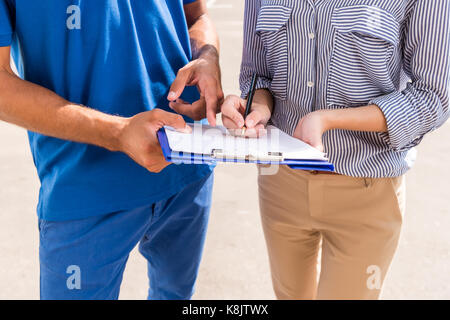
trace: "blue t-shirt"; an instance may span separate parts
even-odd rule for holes
[[[128,117],[157,107],[170,111],[166,98],[177,71],[191,59],[191,49],[183,5],[194,0],[0,0],[0,46],[12,46],[12,53],[20,74],[24,79],[48,88],[71,102],[82,104],[106,113]],[[38,211],[39,218],[50,220],[73,220],[143,206],[169,197],[188,185],[210,173],[212,169],[205,165],[171,165],[160,174],[152,174],[121,153],[113,153],[99,147],[60,140],[30,132],[29,137],[32,153],[41,183]],[[189,87],[182,97],[190,102],[198,99],[198,90]]]

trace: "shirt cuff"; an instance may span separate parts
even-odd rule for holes
[[[378,106],[384,114],[387,124],[388,129],[387,134],[381,135],[389,147],[399,152],[407,151],[416,146],[422,141],[423,137],[418,134],[421,124],[419,117],[414,112],[410,112],[411,108],[411,104],[401,92],[393,92],[393,93],[373,99],[370,104]]]
[[[12,33],[7,33],[9,34],[0,34],[0,47],[6,47],[11,45],[12,41]]]
[[[246,99],[249,94],[251,87],[251,82],[252,82],[251,78],[250,78],[243,81],[242,80],[240,86],[241,94],[241,98]],[[258,77],[256,85],[255,90],[262,89],[266,89],[270,90],[271,85],[271,81],[268,79],[264,77]]]

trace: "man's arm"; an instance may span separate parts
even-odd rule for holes
[[[0,47],[0,119],[20,126],[28,130],[59,138],[98,145],[113,151],[119,151],[119,135],[125,124],[124,118],[112,116],[78,105],[72,104],[49,90],[21,79],[14,74],[10,67],[10,47]]]
[[[206,0],[198,0],[184,6],[191,42],[193,61],[188,64],[179,71],[171,87],[168,97],[172,109],[195,120],[200,120],[206,117],[211,125],[216,125],[216,115],[219,109],[219,105],[222,101],[224,97],[221,84],[221,76],[219,62],[219,42],[217,33],[206,8]],[[197,85],[201,95],[200,99],[191,105],[179,99],[185,87]]]
[[[32,131],[57,138],[95,145],[114,151],[121,151],[127,154],[138,163],[153,172],[159,172],[168,164],[164,159],[156,138],[156,131],[166,124],[187,131],[184,120],[179,116],[159,110],[142,113],[132,118],[124,118],[110,115],[82,106],[71,103],[47,89],[21,79],[14,74],[10,66],[10,47],[0,47],[0,120],[6,121]]]
[[[192,52],[193,59],[197,59],[203,56],[210,56],[218,62],[220,47],[219,39],[214,25],[207,11],[206,5],[206,1],[203,0],[199,0],[185,6],[185,15],[189,30],[189,34],[191,42]]]

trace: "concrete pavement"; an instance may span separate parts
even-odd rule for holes
[[[427,137],[419,149],[419,155],[416,167],[408,175],[408,203],[402,239],[390,273],[386,282],[383,299],[450,299],[450,234],[447,230],[450,226],[450,194],[448,184],[450,173],[447,166],[450,161],[450,126],[448,122],[443,128]],[[261,231],[256,190],[256,170],[254,166],[219,165],[216,172],[216,180],[210,226],[195,299],[273,299],[269,271],[263,236]],[[0,299],[38,299],[39,293],[38,236],[35,210],[39,185],[24,131],[0,122],[0,262]],[[226,93],[239,93],[237,84],[242,47],[242,36],[243,0],[218,0],[210,2],[212,15],[218,28],[222,42],[222,57],[224,88]],[[142,299],[146,297],[147,289],[146,263],[136,250],[131,255],[125,274],[121,294],[121,299]]]

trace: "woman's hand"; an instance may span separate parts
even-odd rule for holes
[[[269,120],[270,120],[272,107],[272,98],[268,99],[270,93],[265,90],[258,90],[255,94],[250,113],[244,121],[244,115],[247,101],[236,96],[232,95],[226,98],[221,108],[223,125],[233,134],[238,135],[242,135],[244,125],[246,128],[244,135],[246,137],[259,137],[266,134],[266,127]]]
[[[310,113],[300,120],[294,133],[295,137],[305,142],[322,151],[324,150],[322,139],[323,134],[329,130],[336,129],[369,132],[385,132],[388,130],[386,120],[383,113],[379,107],[375,105],[361,107],[340,109],[320,110]]]
[[[322,140],[323,135],[329,128],[326,120],[327,110],[313,112],[307,115],[300,120],[296,128],[294,133],[294,137],[301,140],[306,143],[323,152],[324,148]]]

